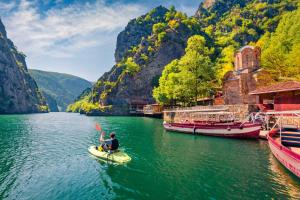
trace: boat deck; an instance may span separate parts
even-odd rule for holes
[[[300,147],[291,147],[284,145],[282,145],[288,148],[292,151],[298,154],[300,154]],[[279,144],[281,144],[280,138],[278,134],[277,136],[274,137],[275,142]]]
[[[290,147],[290,150],[298,154],[300,154],[300,147]]]

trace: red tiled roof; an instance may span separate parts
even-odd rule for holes
[[[258,94],[262,94],[278,92],[291,91],[300,90],[300,82],[292,81],[288,81],[290,82],[286,82],[278,83],[273,85],[262,87],[259,88],[249,93],[249,94],[253,95]]]

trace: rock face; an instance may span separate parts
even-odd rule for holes
[[[47,94],[43,93],[44,97],[46,98],[47,104],[49,108],[49,111],[52,112],[59,112],[59,108],[57,103],[55,99],[51,96]]]
[[[169,10],[161,6],[160,6],[155,9],[154,9],[147,14],[140,17],[136,19],[131,20],[123,31],[119,33],[118,37],[117,38],[117,43],[115,53],[115,58],[116,62],[120,62],[125,55],[127,51],[131,49],[131,47],[138,45],[142,40],[143,37],[146,38],[150,35],[151,35],[153,25],[159,22],[163,22],[164,20],[164,15]]]
[[[204,2],[200,4],[199,8],[198,9],[195,14],[195,17],[199,17],[198,18],[206,16],[208,14],[208,10],[210,13],[214,13],[219,17],[221,16],[235,6],[244,7],[249,2],[254,1],[252,0],[226,0],[228,1],[220,0],[204,0]]]
[[[49,107],[49,111],[52,112],[59,112],[59,110],[57,102],[55,98],[51,95],[47,93],[43,92],[42,91],[42,95],[45,97],[48,107]]]
[[[113,105],[111,110],[103,114],[116,115],[128,115],[131,109],[141,109],[143,105],[148,104],[155,103],[155,102],[152,96],[152,90],[158,84],[158,80],[165,66],[173,60],[179,58],[184,55],[184,51],[186,46],[186,42],[192,34],[190,29],[183,25],[179,25],[176,29],[167,29],[163,38],[157,46],[158,35],[147,31],[137,36],[136,31],[131,32],[131,34],[123,34],[130,30],[139,30],[140,25],[135,23],[139,18],[130,22],[123,32],[122,31],[118,37],[118,41],[116,51],[116,60],[123,60],[129,57],[127,51],[131,44],[139,42],[137,46],[139,49],[129,55],[140,68],[138,72],[134,74],[123,72],[126,70],[122,64],[116,64],[110,71],[106,73],[99,79],[94,88],[93,102],[98,102],[103,106]],[[155,19],[163,19],[167,9],[159,6],[152,15],[156,15]],[[122,41],[131,41],[133,37],[133,43],[123,45]],[[96,115],[101,115],[104,113],[97,111]],[[146,39],[142,37],[147,35],[150,36]],[[93,115],[93,113],[86,113],[89,115]],[[148,15],[144,15],[143,19]],[[148,51],[151,47],[151,52]]]
[[[100,101],[101,104],[106,105],[111,105],[128,106],[135,107],[139,105],[154,103],[155,102],[152,96],[152,91],[154,87],[155,81],[159,77],[160,77],[165,65],[166,65],[173,60],[181,57],[184,53],[184,49],[185,47],[184,42],[188,39],[186,38],[179,42],[177,38],[178,37],[177,33],[169,32],[168,35],[176,40],[169,40],[162,43],[158,50],[147,64],[143,65],[138,73],[133,76],[129,74],[125,75],[122,82],[119,83],[112,91],[104,101]],[[114,72],[108,76],[113,79],[118,74],[118,70],[114,70]],[[127,114],[128,110],[126,108],[122,114]],[[135,57],[137,59],[140,57],[136,54]],[[139,63],[138,59],[136,62]],[[107,79],[110,81],[112,79]]]
[[[207,9],[211,7],[215,4],[216,0],[205,0],[203,3],[203,8]]]
[[[6,31],[4,25],[0,19],[0,114],[15,113],[28,113],[47,112],[48,108],[45,101],[42,96],[35,81],[29,74],[27,70],[27,66],[25,60],[25,55],[17,50],[12,41],[7,38]]]

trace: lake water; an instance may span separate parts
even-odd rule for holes
[[[189,135],[166,132],[162,126],[162,120],[149,118],[127,117],[88,117],[78,114],[56,113],[49,114],[15,115],[0,116],[0,199],[28,199],[32,200],[83,199],[136,199],[140,200],[147,199],[270,199],[300,199],[300,180],[285,169],[272,155],[268,148],[266,141],[239,140]],[[125,165],[116,165],[97,160],[89,155],[87,148],[98,142],[99,135],[94,128],[96,122],[100,123],[107,132],[115,131],[121,143],[121,147],[132,157],[132,161]]]

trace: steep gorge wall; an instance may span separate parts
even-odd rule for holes
[[[48,108],[41,94],[38,89],[37,85],[33,78],[29,75],[26,64],[25,60],[25,56],[17,50],[12,41],[8,39],[5,28],[1,20],[0,21],[0,114],[13,113],[28,113],[47,112]]]
[[[192,34],[190,29],[181,24],[175,29],[166,29],[164,39],[158,39],[159,35],[152,32],[152,25],[161,22],[166,23],[165,19],[165,15],[168,9],[160,6],[152,10],[147,14],[140,17],[129,22],[124,31],[119,34],[115,55],[117,64],[108,72],[106,73],[99,79],[94,88],[93,102],[99,102],[100,105],[105,106],[112,105],[112,110],[101,114],[113,114],[124,115],[129,114],[129,109],[131,105],[138,104],[145,104],[156,103],[152,96],[152,91],[155,86],[157,86],[159,77],[160,77],[165,66],[173,60],[179,58],[184,55],[187,40]],[[135,63],[139,66],[140,70],[134,74],[130,73],[124,73],[126,70],[122,62],[129,57],[132,58],[134,63]],[[152,21],[147,21],[147,16],[151,16]],[[129,51],[135,46],[136,51]],[[141,21],[143,21],[143,25],[141,25]],[[145,27],[140,29],[141,26]],[[111,83],[112,85],[106,84]]]

